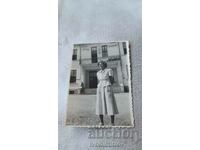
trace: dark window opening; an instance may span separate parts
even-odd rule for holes
[[[127,49],[126,42],[123,42],[123,46],[124,54],[127,54]]]
[[[73,91],[69,91],[69,94],[75,94],[75,92]]]
[[[102,57],[108,57],[107,45],[103,45],[102,48]]]
[[[124,92],[128,93],[129,91],[129,87],[128,86],[124,86]]]
[[[73,51],[72,60],[77,60],[77,49],[74,49]]]
[[[76,81],[76,70],[71,70],[70,79],[70,83],[75,83]]]
[[[91,53],[92,63],[97,63],[97,47],[92,47],[91,49]]]

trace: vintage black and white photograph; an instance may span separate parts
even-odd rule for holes
[[[130,59],[129,42],[127,41],[123,41],[121,42],[93,43],[74,44],[70,74],[68,94],[67,111],[66,125],[75,126],[134,126],[133,109],[132,111],[133,103],[132,105],[131,75],[130,71],[131,67]]]

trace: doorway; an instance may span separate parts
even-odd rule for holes
[[[89,88],[97,88],[97,82],[98,84],[96,73],[98,72],[96,71],[89,71]]]

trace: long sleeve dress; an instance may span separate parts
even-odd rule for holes
[[[97,77],[99,82],[97,87],[96,110],[96,115],[114,115],[119,113],[118,110],[116,102],[114,95],[112,86],[110,81],[109,76],[113,76],[113,72],[112,69],[107,69],[106,67],[106,69],[98,71],[97,73]]]

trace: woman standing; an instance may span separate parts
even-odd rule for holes
[[[107,67],[107,63],[105,61],[101,61],[98,64],[99,69],[100,67],[100,71],[97,72],[98,84],[97,89],[97,93],[96,110],[96,114],[99,115],[100,121],[100,125],[104,125],[104,121],[103,119],[104,115],[109,115],[111,118],[111,125],[115,126],[114,125],[114,120],[115,114],[118,114],[118,110],[112,87],[113,81],[114,83],[113,73],[112,69],[108,69]]]

